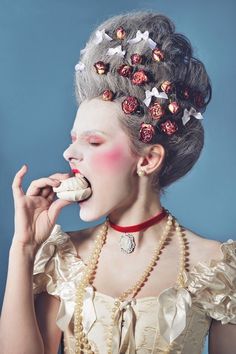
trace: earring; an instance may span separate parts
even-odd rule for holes
[[[144,171],[141,167],[138,171],[137,169],[137,173],[139,177],[145,176],[146,174],[145,169]]]

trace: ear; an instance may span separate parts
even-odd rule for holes
[[[143,156],[140,157],[137,164],[137,170],[141,168],[141,169],[145,171],[146,175],[149,175],[156,171],[161,169],[164,160],[165,154],[165,150],[163,146],[159,144],[157,144],[146,147]]]

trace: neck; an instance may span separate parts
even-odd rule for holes
[[[153,191],[148,196],[146,192],[145,195],[141,195],[132,203],[124,207],[117,208],[108,215],[109,219],[115,224],[121,226],[127,226],[139,224],[151,218],[162,211],[162,206],[160,200],[159,195],[154,195]],[[156,242],[159,237],[160,239],[163,228],[163,223],[165,226],[166,218],[163,219],[163,220],[147,229],[137,232],[133,233],[135,240],[137,248],[141,247],[145,240],[149,242]],[[113,229],[109,228],[109,238],[117,240],[120,234],[121,233]]]

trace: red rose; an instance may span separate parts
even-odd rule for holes
[[[108,89],[104,91],[102,95],[102,99],[106,101],[110,101],[112,100],[114,95],[112,91]]]
[[[126,33],[123,27],[119,26],[121,27],[118,27],[116,30],[116,35],[117,39],[123,40],[125,38],[126,34]]]
[[[153,60],[159,62],[164,60],[164,54],[160,49],[157,48],[153,49],[152,54],[152,56]]]
[[[171,135],[175,133],[178,129],[178,127],[176,123],[174,122],[169,121],[171,120],[167,120],[167,121],[161,124],[161,130],[165,133],[170,136]]]
[[[194,96],[194,101],[195,105],[199,108],[202,108],[203,107],[205,103],[203,95],[199,92],[197,92]]]
[[[149,81],[148,78],[147,73],[143,70],[138,70],[140,71],[136,71],[132,76],[131,80],[134,85],[138,85],[139,86],[144,84],[148,82]]]
[[[143,60],[143,58],[140,54],[136,53],[135,53],[131,55],[131,63],[134,65],[141,64]]]
[[[168,105],[168,107],[169,109],[172,114],[176,114],[178,113],[180,109],[180,104],[179,106],[178,102],[174,101],[172,102]]]
[[[161,85],[161,90],[167,94],[171,93],[173,89],[173,84],[169,81],[165,80],[167,81],[164,81]]]
[[[94,66],[96,70],[99,75],[106,74],[108,70],[108,64],[105,63],[101,61],[97,62],[94,65]]]
[[[122,111],[123,109],[124,113],[129,114],[133,113],[138,109],[139,105],[139,103],[136,97],[132,96],[128,96],[122,103]]]
[[[141,126],[139,133],[139,140],[140,140],[145,143],[149,143],[152,139],[155,133],[155,131],[154,127],[150,124],[148,124],[142,123]]]
[[[128,65],[124,65],[126,64],[122,65],[117,69],[117,71],[119,74],[120,75],[124,77],[130,77],[132,72],[132,67]]]
[[[158,120],[165,114],[165,110],[163,106],[161,106],[161,104],[157,102],[153,103],[149,108],[149,112],[152,118],[156,120]]]

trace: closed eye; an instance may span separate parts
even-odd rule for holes
[[[94,142],[89,142],[90,145],[94,146],[98,146],[102,143]]]

